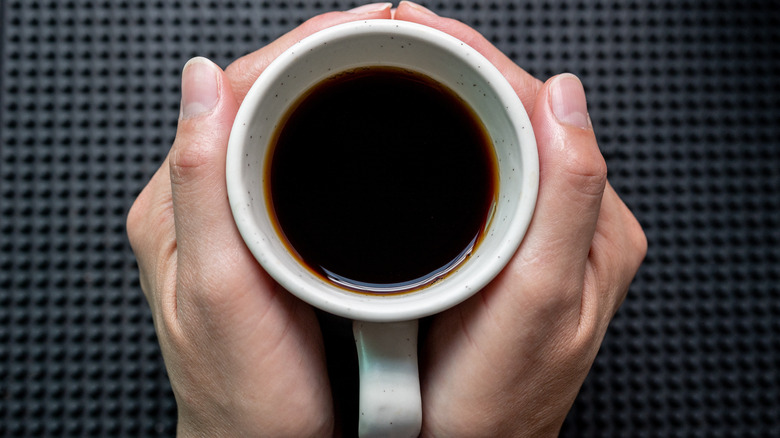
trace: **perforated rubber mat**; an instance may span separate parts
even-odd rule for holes
[[[432,10],[471,24],[539,79],[567,70],[580,76],[587,89],[591,116],[610,170],[610,180],[644,226],[650,243],[649,255],[609,331],[593,368],[560,434],[566,437],[780,437],[780,3],[771,1],[495,1],[425,1]],[[176,408],[124,228],[127,208],[165,156],[175,134],[181,66],[193,55],[207,56],[221,65],[270,41],[314,14],[357,6],[351,1],[277,1],[7,0],[0,10],[0,427],[1,437],[111,436],[171,436],[175,434]],[[330,321],[329,347],[335,351],[349,343],[338,321]],[[342,376],[344,400],[353,396],[354,382]]]

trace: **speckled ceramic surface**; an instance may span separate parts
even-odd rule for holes
[[[462,301],[483,287],[501,270],[521,241],[532,215],[538,186],[538,160],[535,140],[527,114],[512,88],[495,68],[477,52],[458,40],[438,31],[411,23],[386,20],[373,20],[340,25],[315,34],[293,46],[266,69],[249,92],[238,113],[230,139],[227,164],[228,191],[236,223],[252,253],[269,273],[288,290],[311,304],[329,312],[352,319],[379,321],[409,320],[438,312]],[[480,116],[494,144],[499,165],[499,190],[498,199],[484,239],[468,259],[442,281],[413,292],[387,296],[369,296],[346,291],[323,281],[297,262],[288,252],[270,222],[263,191],[263,172],[269,138],[287,109],[301,93],[319,81],[343,71],[364,66],[395,66],[417,71],[435,79],[457,92]]]

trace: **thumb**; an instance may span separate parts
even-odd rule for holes
[[[538,146],[540,170],[539,192],[534,216],[519,250],[512,262],[515,266],[505,270],[501,278],[509,291],[519,280],[535,286],[520,295],[522,308],[526,310],[542,306],[561,320],[576,321],[581,309],[583,280],[599,214],[607,176],[606,163],[600,151],[588,115],[585,92],[579,78],[570,74],[562,74],[549,79],[540,90],[531,118]],[[561,313],[576,318],[561,318]]]
[[[228,140],[238,105],[222,70],[207,58],[197,57],[190,60],[183,69],[181,109],[177,132],[169,157],[172,192],[178,249],[183,251],[182,245],[188,243],[186,237],[195,234],[204,234],[203,230],[213,232],[227,224],[232,224],[232,219],[226,194],[225,169],[225,159]]]
[[[227,144],[238,106],[226,76],[219,67],[207,59],[198,57],[191,60],[185,65],[182,74],[182,94],[181,111],[176,138],[171,149],[169,158],[172,200],[175,223],[178,267],[187,267],[178,271],[178,278],[189,286],[200,291],[191,290],[187,297],[176,297],[179,305],[197,296],[206,299],[221,300],[217,291],[224,289],[220,275],[235,270],[243,259],[251,259],[235,226],[228,200],[225,173]],[[247,282],[261,280],[260,278],[246,278]]]

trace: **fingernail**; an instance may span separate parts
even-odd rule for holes
[[[392,3],[386,2],[382,3],[374,3],[362,5],[358,7],[349,10],[345,12],[356,14],[365,14],[374,12],[378,12],[392,7]]]
[[[579,79],[573,74],[565,73],[555,78],[550,86],[552,110],[556,118],[562,123],[584,129],[589,128],[589,123],[585,93],[582,85]]]
[[[406,1],[404,1],[400,2],[399,7],[401,3],[402,4],[406,4],[416,10],[423,13],[429,15],[434,15],[434,16],[438,15],[429,9],[423,6],[413,2],[404,0]]]
[[[196,117],[211,111],[217,104],[219,97],[217,71],[216,66],[206,58],[200,57],[191,58],[185,65],[182,74],[182,88],[181,111],[180,117],[184,119]]]

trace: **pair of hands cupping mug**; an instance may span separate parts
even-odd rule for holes
[[[342,24],[313,34],[281,54],[261,75],[248,92],[235,119],[228,148],[227,187],[234,219],[247,245],[262,266],[285,289],[318,308],[353,320],[360,368],[360,436],[418,436],[422,419],[417,360],[417,319],[444,310],[470,297],[494,278],[514,254],[530,222],[536,199],[539,173],[536,145],[531,125],[519,98],[499,71],[476,50],[449,35],[418,24],[391,20],[373,20]],[[459,102],[477,117],[472,127],[456,114],[434,122]],[[314,113],[290,127],[300,107]],[[319,114],[308,101],[317,99],[324,110]],[[393,125],[402,132],[389,138],[386,129]],[[487,135],[483,146],[478,131],[483,127]],[[428,259],[441,260],[427,267]],[[436,81],[425,85],[423,77]],[[287,160],[277,168],[274,161]],[[350,96],[349,86],[358,88]],[[343,127],[333,125],[344,119]]]
[[[588,116],[582,84],[572,75],[560,74],[543,83],[529,75],[470,27],[406,1],[394,9],[386,3],[318,15],[270,44],[233,62],[225,71],[203,58],[194,58],[183,68],[181,115],[171,152],[129,210],[127,228],[178,408],[179,436],[335,436],[341,430],[326,363],[322,334],[311,305],[352,320],[360,364],[360,432],[365,436],[416,435],[422,422],[421,436],[556,436],[591,365],[611,319],[621,303],[645,253],[647,244],[640,226],[606,180],[606,169]],[[417,349],[417,319],[428,315],[430,323]]]

